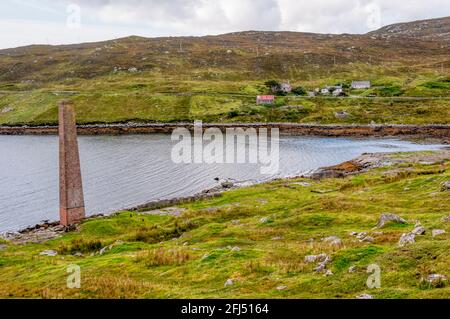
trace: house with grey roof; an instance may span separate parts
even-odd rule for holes
[[[354,89],[366,89],[371,88],[371,82],[369,81],[352,81],[351,88]]]

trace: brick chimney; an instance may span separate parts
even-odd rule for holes
[[[85,208],[82,183],[79,154],[77,138],[76,124],[74,107],[72,103],[68,101],[61,101],[59,104],[59,142],[60,196],[60,223],[65,226],[76,224],[85,218]]]

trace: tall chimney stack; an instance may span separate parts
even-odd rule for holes
[[[60,221],[61,225],[67,226],[75,224],[79,222],[85,218],[85,208],[82,183],[76,125],[74,106],[70,101],[61,101],[59,104],[59,152],[60,186]]]

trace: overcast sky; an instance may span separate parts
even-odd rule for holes
[[[129,0],[125,1],[115,0],[38,0],[1,0],[0,5],[0,49],[32,44],[65,44],[105,40],[132,35],[137,35],[150,37],[159,36],[199,35],[216,34],[247,30],[282,30],[325,33],[364,33],[389,24],[415,20],[450,16],[450,0]]]

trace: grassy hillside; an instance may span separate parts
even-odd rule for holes
[[[374,86],[371,90],[349,91],[350,96],[366,97],[374,94],[380,97],[450,97],[450,45],[446,37],[450,31],[450,17],[385,27],[365,35],[335,35],[287,32],[241,32],[217,36],[195,37],[146,38],[132,37],[97,43],[61,46],[31,46],[0,51],[0,124],[56,124],[56,102],[63,98],[73,98],[77,106],[80,123],[139,121],[176,121],[198,119],[213,121],[281,121],[331,123],[371,123],[449,123],[448,100],[396,102],[398,100],[299,100],[291,97],[277,101],[277,106],[269,109],[255,106],[255,95],[269,92],[263,83],[268,80],[289,81],[294,87],[301,86],[309,90],[339,83],[350,84],[352,80],[371,80]],[[349,118],[341,119],[334,116],[335,111],[355,112]]]
[[[399,77],[390,77],[384,80],[390,83],[402,83],[405,92],[411,92],[413,96],[425,97],[436,96],[431,99],[410,99],[403,96],[389,96],[374,98],[366,97],[376,89],[356,92],[358,98],[312,98],[293,96],[278,97],[275,106],[270,107],[255,105],[255,95],[267,93],[267,88],[263,85],[263,81],[232,81],[216,79],[208,80],[181,80],[151,73],[143,75],[112,75],[93,80],[86,80],[76,85],[70,86],[56,85],[50,89],[38,89],[30,91],[10,91],[0,95],[0,124],[26,124],[30,125],[57,124],[57,104],[60,99],[67,98],[73,100],[76,106],[78,123],[111,123],[132,121],[147,122],[174,122],[200,120],[211,122],[288,122],[311,123],[394,123],[415,124],[450,123],[450,99],[439,98],[450,84],[441,77],[424,77],[408,82],[413,84],[409,86]],[[344,111],[349,114],[344,118],[338,118],[335,114]],[[322,83],[335,83],[339,79],[331,79]],[[310,86],[321,85],[315,82]]]
[[[449,213],[450,191],[441,191],[441,184],[450,179],[450,158],[441,162],[431,151],[418,154],[405,153],[385,156],[387,166],[371,170],[363,174],[317,181],[308,179],[280,180],[247,188],[229,191],[218,198],[200,201],[177,208],[179,216],[162,211],[149,213],[121,212],[111,217],[86,221],[75,231],[44,243],[21,245],[5,242],[0,250],[0,297],[91,298],[129,297],[134,298],[352,298],[366,292],[377,298],[450,298],[450,287],[447,281],[431,284],[420,280],[432,274],[450,275],[450,223],[443,220]],[[305,256],[326,253],[332,258],[327,267],[333,274],[328,276],[314,271],[315,263],[307,263]],[[417,220],[426,228],[426,234],[416,236],[416,242],[402,247],[397,246],[401,234],[412,231]],[[66,289],[67,267],[72,264],[81,266],[81,289]],[[381,289],[370,289],[365,285],[369,275],[366,270],[369,264],[377,264],[381,269]],[[393,212],[408,220],[407,224],[391,223],[380,229],[373,229],[382,213]],[[349,232],[367,232],[373,241],[360,241]],[[330,236],[339,236],[343,242],[333,246],[321,239]],[[40,256],[41,252],[49,249],[57,251],[56,257]],[[448,232],[432,238],[431,229],[442,229]],[[231,286],[224,285],[229,278],[234,282]]]

